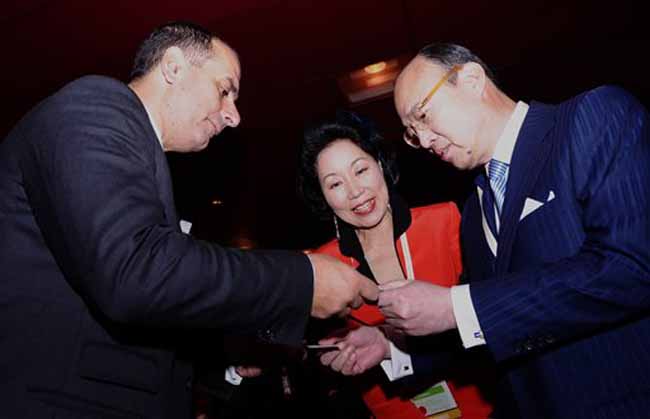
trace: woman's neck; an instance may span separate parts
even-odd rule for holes
[[[394,233],[392,212],[388,209],[378,224],[370,228],[362,229],[355,229],[355,232],[365,254],[377,247],[382,247],[389,243],[393,247],[394,237]]]

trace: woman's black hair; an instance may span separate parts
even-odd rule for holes
[[[300,152],[299,172],[297,176],[298,192],[310,210],[321,219],[328,219],[333,213],[326,201],[319,182],[316,166],[318,155],[334,141],[343,139],[351,141],[371,156],[381,165],[385,179],[389,189],[397,183],[399,177],[394,152],[388,146],[383,138],[378,132],[374,124],[369,120],[349,111],[338,111],[335,120],[321,123],[306,130]]]

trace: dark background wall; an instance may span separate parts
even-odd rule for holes
[[[156,25],[175,19],[190,19],[218,33],[240,53],[243,68],[242,93],[238,104],[244,119],[240,127],[214,138],[206,151],[189,155],[169,154],[177,203],[181,217],[194,222],[194,235],[236,246],[305,248],[316,246],[332,235],[331,227],[313,220],[295,194],[296,159],[304,124],[332,114],[335,109],[350,107],[336,84],[337,76],[377,61],[412,54],[431,41],[453,41],[470,47],[495,69],[502,88],[514,99],[558,102],[600,84],[619,84],[650,106],[650,83],[648,79],[648,22],[639,2],[548,1],[542,2],[494,1],[473,2],[414,0],[303,1],[243,0],[229,2],[189,1],[181,4],[145,0],[139,1],[23,0],[3,4],[0,16],[0,35],[4,40],[0,79],[3,89],[0,117],[1,138],[30,107],[72,79],[88,73],[103,74],[126,80],[137,43]],[[352,108],[375,120],[387,139],[396,146],[402,174],[399,189],[413,206],[452,199],[461,205],[472,187],[473,173],[461,173],[428,155],[412,151],[401,142],[401,128],[390,96]]]

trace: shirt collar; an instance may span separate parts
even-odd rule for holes
[[[160,145],[163,149],[164,151],[164,148],[161,136],[160,131],[154,120],[150,111],[146,104],[145,105],[143,101],[143,105],[157,138]]]
[[[526,103],[519,101],[516,106],[497,142],[494,154],[492,158],[508,164],[511,163],[512,156],[517,140],[520,131],[524,120],[527,114],[529,107]]]

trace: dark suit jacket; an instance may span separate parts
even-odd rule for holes
[[[625,91],[611,87],[602,87],[580,95],[557,106],[532,103],[524,122],[513,154],[499,233],[497,259],[492,258],[484,237],[478,200],[475,193],[468,201],[463,213],[462,240],[472,299],[489,349],[507,373],[522,418],[647,418],[650,412],[650,193],[650,118],[641,105]]]
[[[291,343],[301,340],[310,309],[313,289],[311,264],[304,255],[280,251],[239,251],[192,239],[179,231],[166,159],[141,102],[126,85],[111,79],[91,75],[71,83],[33,109],[0,145],[0,399],[2,418],[87,417],[117,417],[188,418],[191,369],[177,356],[182,340],[179,330],[206,328],[204,334],[221,331],[255,334],[267,341]]]

